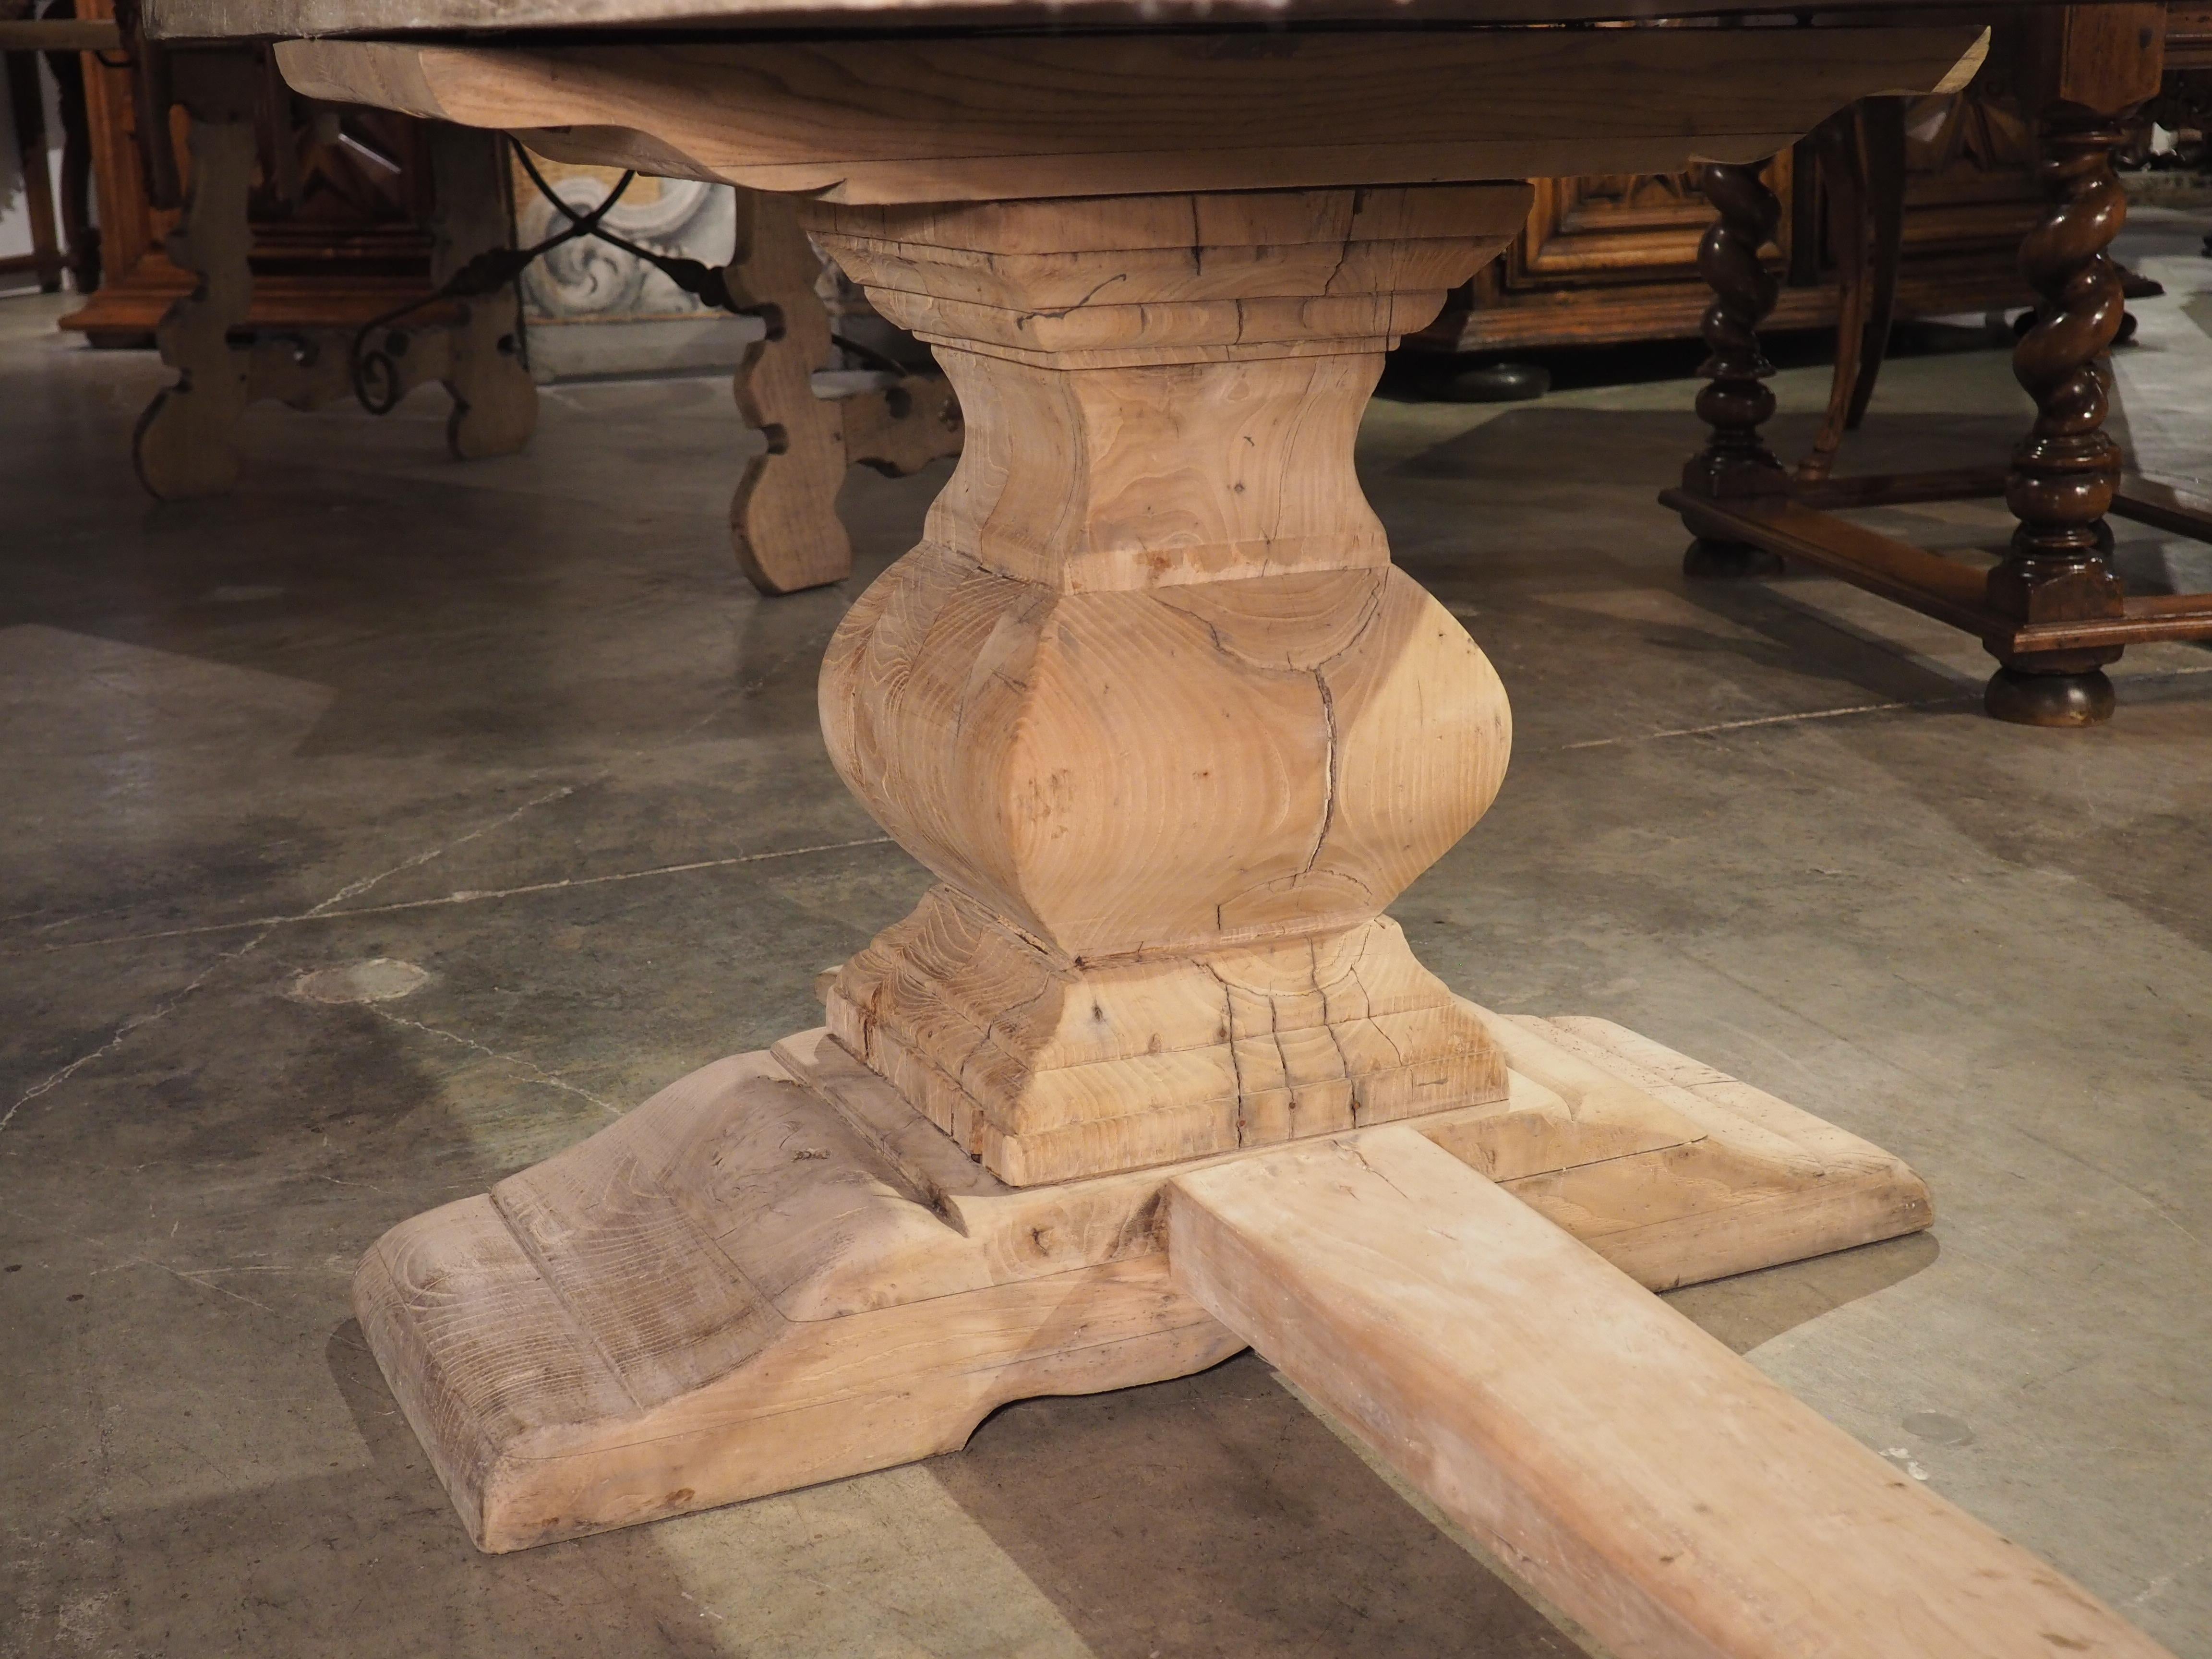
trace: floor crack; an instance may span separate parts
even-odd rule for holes
[[[77,1072],[118,1048],[132,1032],[166,1018],[201,988],[218,969],[253,952],[280,925],[353,914],[332,908],[347,898],[364,892],[393,874],[428,862],[445,853],[509,823],[531,809],[571,794],[582,785],[569,784],[541,795],[464,835],[375,874],[348,884],[307,911],[295,915],[264,918],[217,927],[180,929],[137,937],[161,938],[258,927],[261,930],[237,949],[222,954],[155,1011],[125,1019],[103,1044],[65,1065],[24,1092],[0,1116],[0,1131],[5,1131],[23,1106],[58,1087]],[[123,942],[115,939],[90,944]],[[364,908],[400,908],[395,906]]]
[[[470,1049],[525,1072],[532,1080],[580,1097],[613,1115],[622,1115],[623,1109],[563,1079],[559,1073],[548,1072],[524,1056],[501,1052],[463,1035],[400,1016],[376,1006],[365,1004],[366,1010],[387,1023],[434,1036]]]

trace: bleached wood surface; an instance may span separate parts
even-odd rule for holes
[[[249,35],[272,38],[462,30],[626,29],[738,30],[764,27],[992,26],[1032,27],[1040,23],[1169,27],[1228,23],[1430,22],[1452,21],[1488,25],[1774,11],[1771,0],[150,0],[147,9],[151,32],[174,39]],[[1822,0],[1822,12],[1936,10],[1941,0]]]
[[[1736,162],[1764,159],[1856,97],[1960,85],[1979,59],[1979,26],[1955,21],[1923,28],[1534,31],[1413,34],[1024,36],[690,45],[292,41],[277,48],[287,79],[304,94],[526,133],[532,148],[556,157],[863,204],[1518,179],[1600,171],[1674,171],[1695,156]]]
[[[2172,1656],[2078,1585],[1877,1457],[1562,1231],[1412,1129],[1281,1149],[1176,1177],[1164,1199],[1173,1281],[1335,1414],[1445,1511],[1616,1654],[1650,1659],[2166,1659]]]

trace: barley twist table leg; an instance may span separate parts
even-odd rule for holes
[[[1700,328],[1711,354],[1701,370],[1708,381],[1697,398],[1696,410],[1710,428],[1707,446],[1684,467],[1684,489],[1709,497],[1727,499],[1786,492],[1787,476],[1760,436],[1760,428],[1774,413],[1775,398],[1763,382],[1772,372],[1757,338],[1757,328],[1776,305],[1778,282],[1761,260],[1760,249],[1773,238],[1779,222],[1780,204],[1755,165],[1708,163],[1702,169],[1701,188],[1719,216],[1698,246],[1698,270],[1715,294]],[[1698,538],[1685,553],[1684,574],[1695,577],[1728,577],[1770,573],[1781,568],[1778,557],[1748,544]]]
[[[2097,363],[2118,331],[2124,312],[2119,271],[2106,252],[2125,218],[2125,196],[2112,168],[2111,152],[2124,137],[2116,119],[2061,104],[2044,118],[2042,173],[2053,205],[2022,245],[2021,270],[2041,299],[2036,322],[2014,349],[2014,376],[2037,403],[2036,422],[2014,450],[2005,500],[2019,522],[2005,560],[1990,575],[1990,608],[2014,623],[2072,621],[2121,614],[2122,594],[2109,560],[2111,539],[2104,518],[2119,479],[2119,447],[2102,428],[2108,402]],[[1990,648],[2003,665],[1989,683],[1984,702],[1992,716],[2018,723],[2045,726],[2089,726],[2111,717],[2114,692],[2102,668],[2122,654],[2118,645],[2018,653],[1991,641]]]

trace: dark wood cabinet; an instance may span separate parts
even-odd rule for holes
[[[1692,173],[1596,176],[1535,182],[1535,203],[1527,227],[1505,255],[1454,295],[1436,323],[1408,341],[1418,349],[1468,351],[1693,337],[1711,294],[1695,273],[1696,246],[1713,217]],[[1905,113],[1908,179],[1899,314],[1923,316],[2025,306],[2033,298],[2016,270],[2021,240],[2042,212],[2032,127],[1997,67],[1963,94],[1917,99]],[[1784,206],[1779,232],[1765,253],[1784,285],[1768,329],[1828,325],[1836,319],[1837,297],[1819,163],[1809,143],[1773,158],[1762,174]]]

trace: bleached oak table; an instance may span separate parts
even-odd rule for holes
[[[1418,963],[1383,908],[1480,818],[1505,770],[1510,718],[1498,676],[1456,621],[1399,571],[1352,473],[1353,436],[1387,349],[1516,233],[1535,174],[1654,171],[1765,157],[1856,96],[1960,85],[1982,39],[1957,13],[1826,14],[1820,27],[1580,27],[1642,10],[1632,0],[1298,0],[1246,10],[927,0],[155,0],[169,36],[269,36],[301,90],[516,132],[543,153],[781,191],[882,313],[931,343],[958,394],[968,442],[920,544],[854,605],[823,668],[822,723],[841,775],[939,884],[823,985],[829,1026],[696,1072],[568,1153],[392,1230],[362,1264],[355,1305],[385,1372],[478,1544],[501,1551],[787,1489],[955,1449],[997,1403],[1188,1374],[1253,1342],[1622,1655],[2150,1655],[2159,1650],[2063,1577],[1889,1468],[1645,1292],[1924,1227],[1926,1191],[1897,1159],[1772,1098],[1601,1020],[1500,1018],[1457,997]]]

